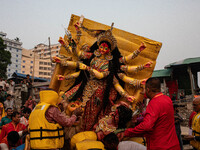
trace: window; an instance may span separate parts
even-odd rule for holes
[[[30,69],[34,68],[32,67],[34,66],[30,66]]]
[[[16,57],[18,57],[18,55],[16,53]]]
[[[39,75],[43,75],[43,72],[39,72]]]
[[[48,73],[49,77],[51,74],[52,73]]]
[[[12,50],[11,46],[9,49]]]
[[[48,70],[51,70],[50,66],[49,68],[48,66]]]
[[[29,55],[32,56],[32,54]]]
[[[16,73],[19,71],[15,70]]]
[[[10,69],[7,70],[10,71]]]
[[[16,53],[17,52],[20,50],[16,49]]]
[[[18,62],[18,60],[15,61]]]
[[[47,72],[44,72],[44,75],[47,75]]]
[[[15,66],[18,67],[18,65]]]
[[[8,77],[10,77],[10,74],[8,74]]]
[[[21,66],[24,68],[25,68],[25,66]]]
[[[25,73],[25,71],[22,71],[22,73]]]
[[[47,70],[47,67],[44,67],[44,70]]]
[[[39,62],[40,65],[44,64],[42,63],[44,62]]]
[[[39,67],[40,71],[41,70],[45,69],[43,67]]]
[[[33,61],[30,62],[33,63]]]
[[[24,63],[27,61],[23,60],[23,64]]]
[[[47,65],[47,62],[44,62],[44,65]]]
[[[32,71],[30,71],[30,74],[32,74]]]

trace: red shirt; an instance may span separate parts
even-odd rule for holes
[[[147,149],[150,150],[169,150],[167,149],[174,150],[180,150],[179,142],[176,134],[174,120],[174,112],[173,105],[171,99],[167,96],[166,96],[161,93],[158,94],[152,98],[147,107],[145,115],[143,121],[139,125],[134,128],[129,128],[125,130],[125,136],[129,137],[136,136],[134,137],[141,136],[145,136],[147,140]]]
[[[190,116],[189,119],[189,128],[193,127],[192,126],[192,122],[193,118],[196,114],[196,113],[197,112],[193,111]]]
[[[22,131],[26,129],[25,125],[24,125],[20,123],[17,124],[17,126],[14,126],[13,122],[11,122],[7,124],[2,127],[2,130],[0,136],[0,143],[1,141],[4,137],[8,135],[9,132],[14,131],[18,131],[16,132]]]

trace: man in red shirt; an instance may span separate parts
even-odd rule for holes
[[[20,114],[17,112],[13,112],[11,119],[12,119],[12,122],[9,123],[3,126],[2,129],[0,136],[0,143],[1,141],[1,140],[7,136],[9,132],[14,131],[16,131],[21,135],[27,132],[27,130],[25,126],[26,125],[24,125],[20,123],[19,124],[20,118]]]
[[[147,149],[150,150],[180,150],[179,142],[176,134],[174,120],[174,111],[172,101],[168,96],[163,95],[160,91],[160,83],[159,79],[155,78],[149,78],[146,82],[145,92],[147,97],[151,99],[146,109],[146,112],[143,121],[139,125],[134,128],[129,128],[125,130],[124,135],[124,136],[129,137],[145,136],[146,137],[147,145]]]

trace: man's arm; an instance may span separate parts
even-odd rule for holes
[[[53,121],[59,124],[60,124],[60,125],[65,127],[66,126],[72,126],[76,121],[78,115],[74,114],[69,118],[64,114],[62,113],[61,112],[57,107],[52,106],[50,107],[49,107],[46,113],[46,117],[49,122],[52,122]]]
[[[146,113],[144,117],[143,122],[142,122],[134,128],[130,128],[126,129],[124,135],[128,137],[136,136],[140,136],[145,134],[150,131],[152,131],[153,128],[158,117],[158,112],[157,114],[156,109],[153,105],[152,107],[150,103],[149,106],[147,108]]]

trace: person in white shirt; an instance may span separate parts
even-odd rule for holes
[[[14,101],[11,96],[12,95],[8,94],[5,101],[4,100],[4,105],[5,109],[10,108],[14,109]]]
[[[14,91],[15,83],[13,80],[10,80],[9,83],[8,93],[12,95],[14,95]]]
[[[31,111],[31,109],[27,107],[25,107],[23,111],[23,115],[20,119],[20,123],[24,124],[26,127],[29,125],[29,122],[28,122]]]

